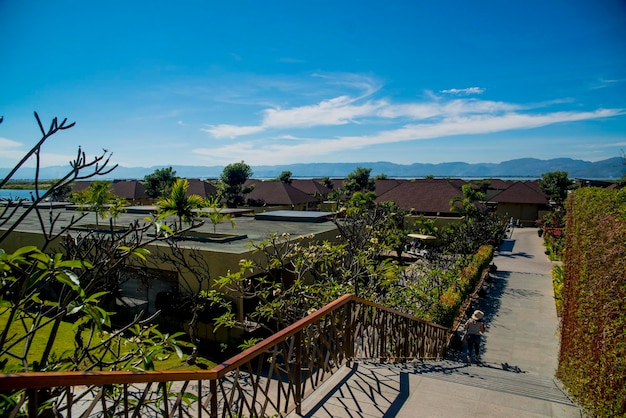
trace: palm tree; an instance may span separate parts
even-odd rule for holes
[[[157,203],[160,212],[169,212],[178,216],[180,229],[182,229],[183,221],[187,222],[191,222],[196,215],[193,210],[202,207],[203,203],[203,199],[198,195],[187,196],[186,193],[190,183],[185,179],[177,179],[173,185],[169,197],[161,198]]]
[[[100,217],[105,218],[107,215],[109,210],[108,205],[115,199],[115,195],[111,192],[111,184],[107,181],[93,181],[88,188],[73,196],[73,201],[79,205],[81,209],[86,208],[95,212],[96,216],[96,225],[99,225],[99,221]]]
[[[115,197],[111,203],[108,209],[108,213],[111,217],[115,225],[121,213],[126,212],[126,207],[128,206],[128,202],[125,198]]]
[[[452,198],[450,202],[451,210],[461,214],[462,215],[467,215],[472,216],[479,210],[474,203],[484,201],[486,195],[480,191],[475,189],[470,183],[462,185],[462,196],[456,196]]]
[[[220,204],[220,199],[218,195],[213,197],[207,197],[203,205],[210,209],[208,213],[203,213],[202,216],[207,216],[213,225],[214,233],[216,233],[216,226],[223,221],[226,220],[230,221],[232,227],[234,230],[236,223],[232,215],[228,214],[222,213],[223,208]]]

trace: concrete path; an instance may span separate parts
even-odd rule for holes
[[[478,307],[484,311],[487,329],[483,339],[482,364],[466,365],[462,353],[452,353],[448,360],[436,362],[422,362],[394,365],[358,363],[334,376],[303,405],[303,417],[397,417],[401,418],[462,416],[471,417],[581,417],[581,411],[563,392],[554,378],[558,356],[558,321],[554,304],[551,277],[552,264],[545,255],[541,240],[534,228],[516,229],[511,238],[502,245],[494,261],[498,268],[492,289],[487,297],[480,300]]]

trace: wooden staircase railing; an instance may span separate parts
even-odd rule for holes
[[[374,359],[379,361],[442,358],[445,353],[448,329],[378,305],[353,295],[345,295],[321,309],[208,371],[110,372],[59,372],[6,374],[0,376],[0,395],[11,396],[18,401],[11,411],[0,411],[10,416],[36,416],[46,410],[53,416],[75,417],[106,416],[140,417],[149,416],[181,417],[186,416],[235,416],[239,417],[284,416],[295,410],[299,413],[302,401],[336,371],[345,364],[357,359]]]

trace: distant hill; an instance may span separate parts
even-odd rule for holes
[[[252,166],[254,178],[276,178],[282,171],[291,171],[294,178],[317,178],[326,176],[338,178],[345,177],[357,167],[372,168],[372,177],[383,173],[389,177],[419,178],[431,175],[435,177],[474,178],[539,178],[544,173],[554,171],[567,171],[570,177],[603,180],[614,180],[620,178],[625,169],[622,158],[616,157],[605,160],[594,162],[564,158],[545,160],[530,158],[518,159],[497,163],[482,163],[472,164],[461,162],[452,162],[436,164],[415,163],[408,165],[396,164],[387,162],[333,163],[317,163],[264,166]],[[172,166],[178,176],[189,178],[218,178],[223,170],[224,166]],[[120,167],[104,178],[111,179],[143,179],[146,175],[166,166],[140,167]],[[41,168],[40,179],[51,179],[58,178],[67,173],[69,167],[59,166]],[[34,179],[34,169],[24,169],[19,171],[15,179]],[[6,176],[11,168],[0,168],[0,177]]]

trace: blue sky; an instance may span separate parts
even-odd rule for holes
[[[397,163],[497,162],[526,157],[545,159],[565,157],[592,161],[621,156],[626,147],[626,4],[623,0],[485,1],[263,1],[51,1],[45,2],[0,0],[0,116],[0,167],[11,167],[41,137],[33,111],[48,125],[54,116],[76,122],[76,126],[53,137],[42,152],[43,165],[64,165],[75,157],[78,146],[90,157],[110,149],[113,161],[124,166],[223,165],[242,160],[252,165],[318,162],[362,162],[389,161]]]

